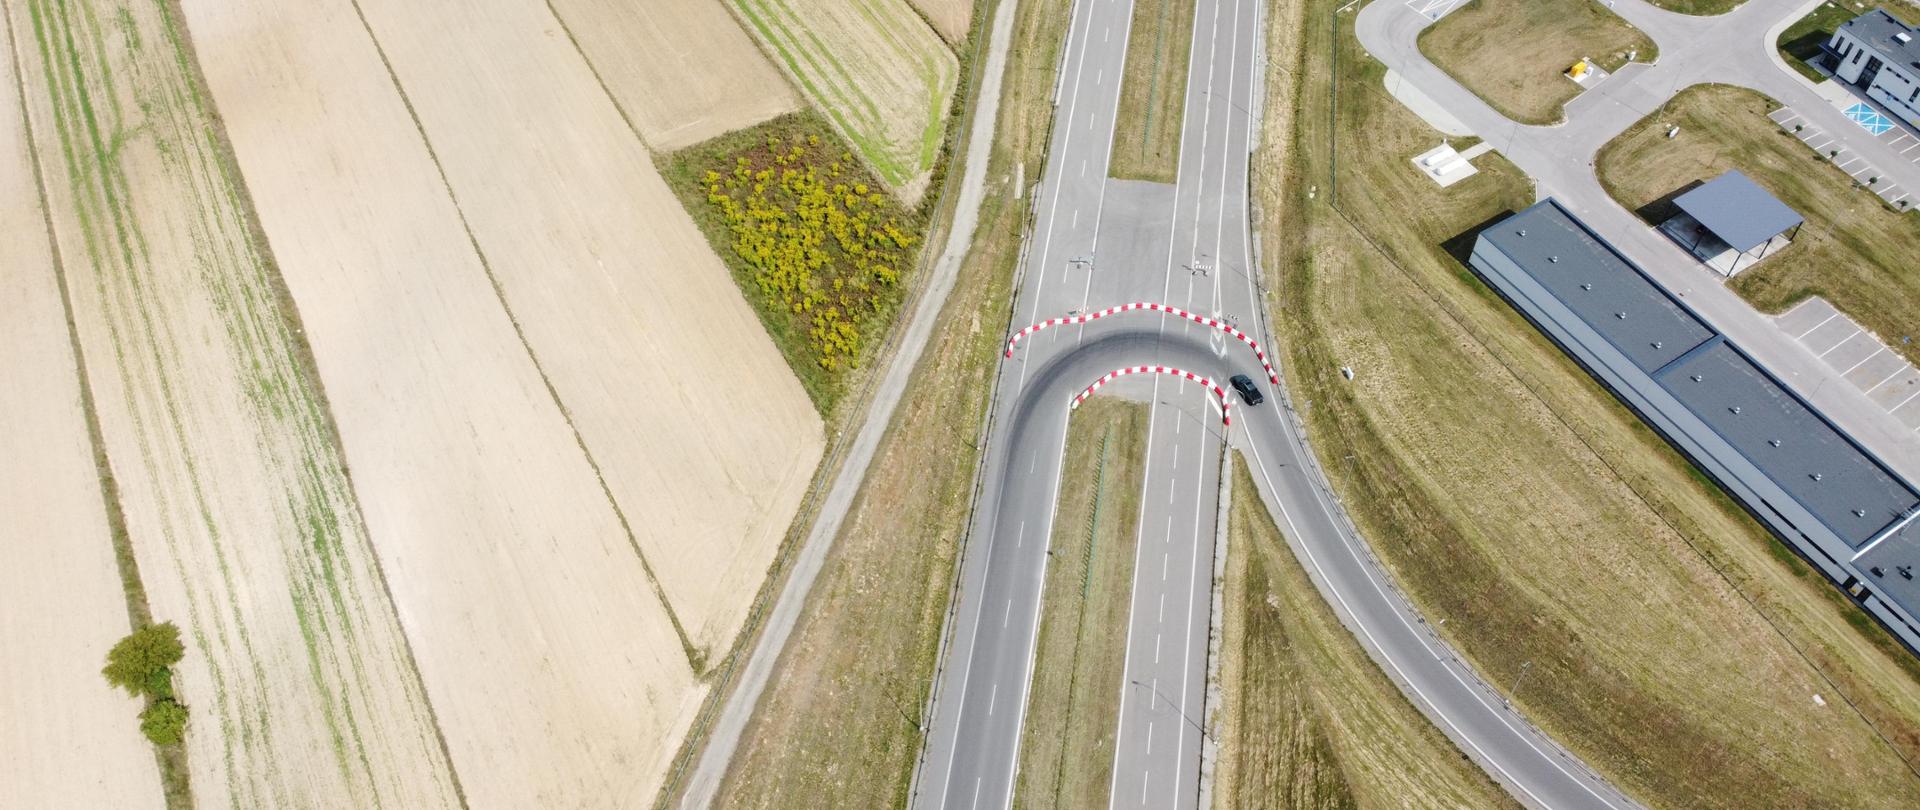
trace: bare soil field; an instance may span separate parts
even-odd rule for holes
[[[911,0],[914,7],[935,29],[950,44],[958,45],[966,39],[971,22],[971,18],[975,3],[971,0]]]
[[[740,451],[692,428],[673,409],[709,408],[717,386],[633,353],[679,345],[652,327],[671,313],[626,310],[627,294],[659,295],[728,324],[716,301],[740,301],[721,268],[711,274],[726,298],[687,288],[660,289],[635,264],[678,280],[699,275],[700,238],[676,239],[669,217],[685,217],[664,190],[648,196],[643,151],[544,10],[478,12],[438,2],[368,6],[400,80],[387,72],[368,28],[347,0],[293,4],[188,0],[185,12],[265,227],[305,322],[367,513],[471,806],[633,806],[649,800],[703,693],[656,590],[554,389],[589,380],[571,413],[624,422],[623,440],[648,441],[607,453],[623,472],[652,452],[674,460],[691,450],[736,460]],[[683,517],[711,501],[668,503],[706,480],[655,460],[646,473],[668,481],[623,484],[643,493],[633,524],[705,557],[705,581],[724,580],[724,559],[699,544],[700,535]],[[598,352],[606,372],[545,381],[490,276],[490,264],[503,289],[512,277],[548,330],[539,337],[583,344],[567,361]],[[423,121],[529,139],[488,145],[479,131],[445,137],[445,176],[409,112],[402,86],[432,89],[412,96]],[[721,513],[740,523],[786,520],[730,500]],[[779,467],[792,439],[757,446],[751,461]],[[526,239],[528,250],[477,251],[476,235],[490,246]],[[778,404],[777,378],[754,381],[765,402]],[[594,149],[601,187],[577,176]],[[746,413],[743,437],[779,419]],[[446,181],[470,192],[467,222]],[[659,251],[688,261],[664,274]],[[795,385],[795,410],[813,418]],[[637,389],[635,373],[663,377]],[[745,606],[757,578],[736,597]],[[557,82],[552,63],[570,65]],[[580,222],[604,228],[580,235]]]
[[[549,5],[615,100],[652,148],[665,153],[796,110],[800,101],[784,78],[723,5],[726,0],[678,0],[668,3],[637,3],[620,0],[549,0]]]
[[[564,38],[545,35],[557,22],[542,6],[364,0],[359,5],[413,112],[506,308],[594,466],[677,620],[697,672],[706,655],[730,647],[821,456],[825,437],[819,416],[735,283],[577,52]]]
[[[958,80],[958,62],[954,53],[905,0],[731,0],[751,31],[774,53],[787,73],[827,116],[877,173],[911,207],[924,192],[939,149],[949,104]]]
[[[120,583],[107,514],[87,429],[76,363],[30,157],[10,42],[0,38],[0,202],[0,381],[0,524],[0,545],[7,553],[0,570],[0,672],[0,802],[0,808],[161,808],[164,801],[154,752],[137,730],[141,702],[110,688],[99,674],[106,650],[131,628],[128,603]]]
[[[188,648],[174,683],[193,713],[186,740],[194,796],[201,805],[250,807],[337,803],[431,808],[458,806],[457,789],[331,435],[323,399],[301,364],[302,342],[278,296],[272,262],[249,232],[247,202],[220,150],[213,113],[191,73],[194,60],[166,3],[9,1],[7,18],[27,91],[27,108],[47,196],[46,205],[105,449],[153,616],[180,624]]]

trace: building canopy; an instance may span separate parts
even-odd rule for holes
[[[1802,224],[1803,218],[1739,171],[1732,169],[1719,177],[1679,196],[1674,202],[1679,209],[1694,219],[1733,249],[1744,253],[1764,244],[1777,235]]]

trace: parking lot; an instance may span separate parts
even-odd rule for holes
[[[1864,330],[1822,298],[1813,297],[1775,319],[1777,325],[1868,396],[1870,400],[1896,417],[1906,428],[1920,430],[1920,372],[1878,337]]]

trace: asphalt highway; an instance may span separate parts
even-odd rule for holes
[[[1208,631],[1220,454],[1229,441],[1253,464],[1256,487],[1324,596],[1410,700],[1517,797],[1536,808],[1632,806],[1519,718],[1435,637],[1373,564],[1310,457],[1281,388],[1260,407],[1235,406],[1227,428],[1205,390],[1177,378],[1129,381],[1117,394],[1146,398],[1152,409],[1126,658],[1110,798],[1112,808],[1192,808],[1198,806]],[[1033,196],[1035,214],[1011,330],[1042,320],[1137,301],[1167,303],[1230,322],[1266,343],[1259,289],[1249,271],[1248,159],[1258,112],[1263,42],[1259,0],[1198,0],[1176,185],[1106,179],[1131,11],[1130,0],[1078,0],[1064,53],[1048,162]],[[1215,329],[1155,313],[1136,312],[1045,330],[1025,339],[1001,372],[974,527],[965,547],[955,610],[936,682],[927,741],[914,781],[913,806],[931,808],[1006,808],[1013,801],[1072,395],[1109,370],[1141,364],[1175,366],[1222,381],[1238,372],[1266,382],[1251,350]]]

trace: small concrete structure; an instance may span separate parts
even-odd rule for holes
[[[1876,8],[1841,25],[1823,47],[1828,68],[1838,80],[1863,89],[1868,98],[1911,126],[1920,128],[1920,30],[1906,25],[1883,9]]]
[[[1442,187],[1447,187],[1478,172],[1470,162],[1470,157],[1457,152],[1450,144],[1443,144],[1412,159],[1413,164]]]
[[[1789,244],[1803,223],[1804,219],[1738,170],[1730,170],[1719,177],[1681,195],[1673,201],[1679,212],[1661,225],[1661,230],[1712,269],[1724,276],[1733,276]]]

